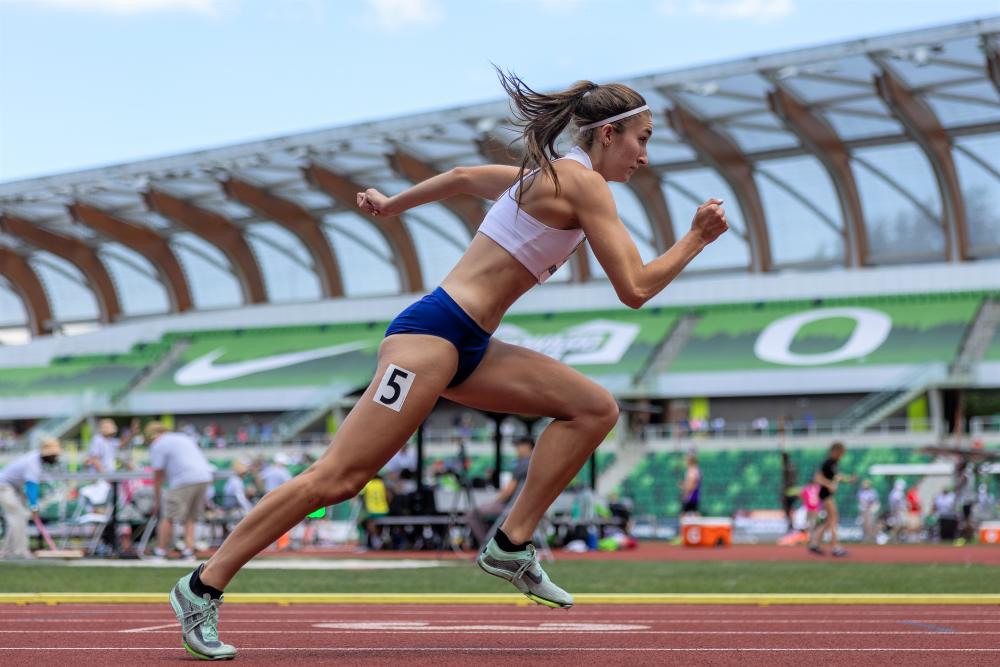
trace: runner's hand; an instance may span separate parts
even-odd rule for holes
[[[722,207],[722,200],[712,198],[698,208],[692,222],[691,230],[698,234],[702,242],[706,245],[714,241],[729,228],[725,213]]]
[[[389,198],[374,188],[370,188],[363,192],[357,193],[357,206],[369,214],[374,216],[393,215],[388,206]]]

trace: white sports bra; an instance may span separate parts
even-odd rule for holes
[[[518,181],[499,197],[487,213],[478,231],[496,242],[521,263],[542,283],[558,270],[586,238],[582,229],[569,229],[565,230],[553,228],[539,221],[517,206],[516,190],[522,181]],[[564,158],[576,161],[590,169],[594,168],[588,154],[575,145]],[[528,178],[539,171],[535,169],[523,178]]]

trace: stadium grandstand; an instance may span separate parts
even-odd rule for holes
[[[592,465],[598,493],[628,497],[653,531],[678,515],[683,452],[698,451],[704,479],[703,512],[721,516],[778,508],[782,451],[790,452],[804,482],[834,439],[848,444],[843,469],[866,476],[872,466],[946,462],[923,448],[1000,449],[1000,19],[995,18],[625,79],[655,111],[649,163],[626,184],[611,183],[620,214],[646,262],[666,251],[687,230],[693,210],[710,196],[725,199],[731,231],[640,311],[622,306],[586,243],[553,279],[526,294],[503,322],[497,336],[559,358],[613,391],[623,408],[621,421]],[[475,233],[490,202],[465,195],[392,217],[369,217],[355,206],[355,193],[371,186],[391,193],[454,167],[521,160],[506,100],[83,171],[0,184],[0,425],[4,461],[45,435],[85,442],[97,417],[159,419],[198,431],[217,463],[280,451],[316,453],[372,377],[377,347],[392,316],[441,281]],[[472,473],[497,478],[493,445],[541,425],[529,415],[502,420],[442,402],[420,433],[423,470],[452,455],[459,440],[469,446]],[[856,513],[853,494],[840,494],[845,516]],[[872,478],[885,499],[892,477]],[[927,477],[920,488],[929,495],[939,490]]]

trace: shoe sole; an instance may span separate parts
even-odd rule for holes
[[[211,661],[220,660],[231,660],[235,658],[235,654],[222,656],[210,656],[200,653],[191,647],[183,637],[183,628],[182,631],[182,644],[186,651],[198,659]],[[172,591],[167,597],[178,621],[183,626],[183,622],[181,621],[182,613],[178,611],[174,598]]]
[[[207,656],[197,652],[189,646],[187,642],[182,640],[182,643],[187,652],[198,659],[211,661],[226,660],[231,660],[235,658],[235,655],[219,656],[211,657],[213,656]]]
[[[532,593],[523,591],[519,591],[526,597],[537,604],[554,609],[568,609],[572,607],[573,603],[568,604],[546,599]],[[490,575],[501,579],[511,584],[513,580],[503,575],[495,573],[489,569],[478,559],[475,561],[481,570]]]

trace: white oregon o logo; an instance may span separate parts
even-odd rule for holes
[[[880,347],[889,335],[892,325],[891,318],[883,312],[865,308],[829,308],[791,315],[774,321],[763,330],[757,339],[754,349],[755,355],[762,360],[778,364],[800,366],[828,364],[865,356]],[[799,330],[805,325],[816,321],[836,317],[845,317],[855,320],[856,325],[848,341],[837,350],[818,354],[797,354],[790,351],[790,346]]]

